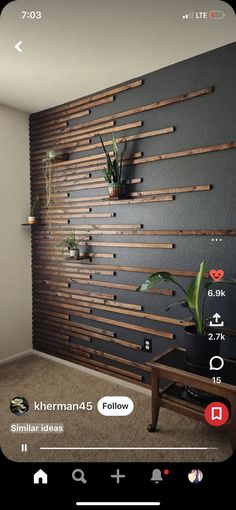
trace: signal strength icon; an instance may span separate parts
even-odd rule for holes
[[[194,12],[190,12],[192,13],[188,13],[182,16],[183,19],[189,19],[194,17]]]

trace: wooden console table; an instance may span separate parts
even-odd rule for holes
[[[185,350],[181,348],[172,348],[153,358],[147,365],[151,367],[152,385],[152,422],[148,427],[148,431],[153,433],[156,429],[159,413],[161,407],[168,409],[205,422],[204,411],[206,406],[199,405],[187,398],[184,389],[188,386],[210,393],[215,396],[215,401],[221,401],[225,403],[225,398],[228,401],[231,415],[229,420],[226,425],[229,431],[233,452],[236,446],[236,362],[229,360],[225,360],[224,367],[219,371],[211,371],[208,369],[196,369],[188,366],[185,361]],[[161,378],[167,379],[170,382],[161,390],[159,384]],[[211,378],[215,376],[220,376],[222,381],[220,384],[215,384]]]

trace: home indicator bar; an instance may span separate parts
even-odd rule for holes
[[[152,506],[150,507],[160,506],[160,502],[76,502],[76,505],[79,506],[95,506],[99,507],[108,506],[128,506],[132,507],[137,506],[141,507],[144,506]]]

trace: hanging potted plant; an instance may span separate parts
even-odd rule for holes
[[[32,225],[36,223],[35,211],[36,211],[38,204],[40,199],[38,194],[36,194],[36,195],[32,197],[31,214],[32,215],[28,216],[28,224]]]
[[[220,339],[210,340],[212,331],[216,339],[215,333],[220,331],[215,327],[211,327],[210,322],[214,321],[214,317],[207,317],[205,311],[206,300],[210,286],[221,283],[226,284],[235,284],[236,280],[223,278],[217,282],[210,280],[203,284],[203,280],[205,271],[205,262],[202,260],[198,273],[186,290],[182,286],[179,282],[177,282],[171,274],[167,272],[161,272],[153,273],[141,286],[136,289],[138,291],[145,291],[151,289],[156,285],[165,282],[171,282],[178,286],[183,294],[183,299],[168,306],[167,311],[179,305],[190,311],[191,316],[181,322],[192,320],[192,325],[186,327],[185,330],[186,363],[193,367],[202,368],[209,368],[209,359],[219,353],[220,345]]]
[[[69,251],[69,254],[70,258],[78,259],[80,255],[80,244],[82,240],[88,237],[88,234],[78,239],[76,237],[74,230],[70,230],[66,235],[62,242],[57,245],[58,246],[66,247]]]
[[[46,190],[46,205],[47,213],[49,221],[49,231],[51,231],[51,217],[52,211],[56,205],[56,201],[54,191],[52,187],[52,174],[53,164],[57,162],[66,160],[69,156],[66,154],[61,154],[57,155],[55,151],[51,149],[47,150],[46,155],[42,160],[44,167],[45,186]]]
[[[124,140],[124,145],[122,151],[119,151],[118,145],[116,141],[115,135],[113,134],[112,142],[113,152],[113,156],[111,157],[105,146],[101,136],[99,135],[101,142],[106,158],[106,165],[104,168],[103,173],[106,181],[108,185],[108,189],[109,197],[113,198],[114,197],[119,198],[124,192],[124,185],[122,177],[123,169],[123,160],[127,147],[127,142],[128,141]]]

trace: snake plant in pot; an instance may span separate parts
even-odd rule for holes
[[[121,196],[124,192],[124,185],[122,177],[123,171],[123,160],[127,147],[127,142],[128,141],[124,140],[124,145],[122,150],[120,151],[114,133],[113,134],[112,143],[113,153],[112,157],[107,150],[101,136],[99,135],[101,142],[106,158],[106,165],[104,168],[103,173],[106,181],[108,185],[108,189],[109,197],[114,198],[112,197],[117,197]]]
[[[209,359],[213,356],[219,354],[220,344],[219,335],[215,334],[220,330],[214,322],[214,317],[207,317],[205,310],[207,298],[213,294],[209,287],[218,284],[235,284],[236,280],[221,278],[220,281],[214,281],[209,278],[204,283],[205,271],[205,263],[203,260],[200,265],[199,270],[192,282],[186,289],[168,272],[157,272],[152,274],[141,286],[136,289],[138,291],[146,291],[164,282],[171,282],[179,288],[183,295],[183,300],[171,304],[167,307],[167,311],[176,306],[181,306],[190,311],[191,315],[182,321],[183,325],[186,324],[185,331],[186,362],[193,367],[205,368],[209,368]]]

